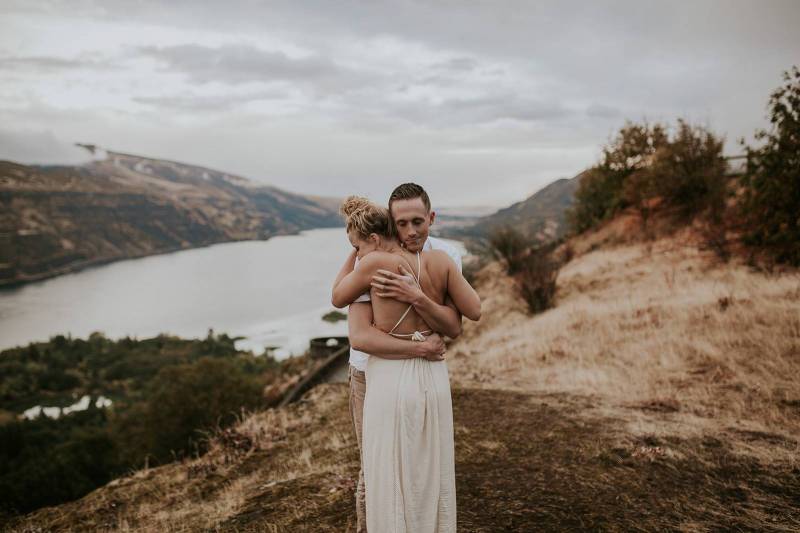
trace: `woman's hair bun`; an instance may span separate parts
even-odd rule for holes
[[[340,207],[340,212],[344,217],[349,218],[357,212],[365,210],[371,206],[370,200],[364,197],[351,195],[343,201]]]
[[[342,203],[340,207],[340,212],[345,218],[347,231],[355,230],[362,238],[366,238],[373,233],[377,234],[381,236],[390,237],[394,237],[394,227],[390,220],[388,209],[375,204],[365,197],[355,196],[349,196]]]

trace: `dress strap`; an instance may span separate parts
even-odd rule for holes
[[[415,274],[412,267],[412,276],[418,287],[421,287],[420,283],[421,271],[421,263],[420,254],[421,253],[417,252],[417,260],[418,266],[417,273]],[[413,307],[413,304],[410,304],[391,330],[388,333],[391,335],[399,336],[401,334],[393,334],[394,330],[401,324]]]
[[[389,334],[392,335],[394,331],[406,317],[410,311],[413,307],[413,305],[409,305],[398,321],[396,323],[393,328],[389,331]]]

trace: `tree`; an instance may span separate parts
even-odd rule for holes
[[[679,118],[676,134],[655,152],[651,168],[653,192],[662,198],[664,204],[676,208],[679,215],[690,216],[711,208],[714,216],[718,217],[723,206],[726,187],[725,174],[726,163],[722,154],[724,141],[702,126],[693,126]]]
[[[685,216],[692,216],[708,211],[717,222],[725,205],[726,182],[725,177],[725,161],[722,155],[723,141],[705,128],[691,125],[683,120],[678,120],[678,125],[672,136],[665,125],[633,124],[628,121],[612,142],[604,147],[602,161],[582,176],[569,217],[573,231],[580,233],[612,217],[624,208],[633,207],[640,213],[644,229],[656,204],[672,208],[673,213]]]
[[[169,460],[173,452],[180,455],[202,446],[202,432],[219,426],[223,427],[233,422],[242,408],[250,409],[257,406],[261,397],[261,386],[256,377],[249,376],[232,360],[213,357],[203,357],[194,363],[168,366],[159,371],[152,384],[144,416],[144,421],[151,454],[159,461]]]
[[[742,180],[744,191],[741,206],[743,218],[748,228],[745,238],[746,243],[767,249],[776,261],[800,266],[800,70],[795,65],[791,70],[784,72],[784,84],[773,92],[768,102],[771,129],[756,131],[755,138],[764,144],[756,148],[745,146],[747,157],[747,168]]]
[[[621,209],[630,205],[631,198],[630,191],[626,194],[625,187],[626,181],[633,175],[650,167],[654,155],[660,148],[668,143],[666,128],[660,124],[649,125],[648,123],[638,124],[626,122],[614,139],[604,147],[601,162],[582,177],[575,195],[575,202],[568,216],[572,230],[580,233],[615,215]]]

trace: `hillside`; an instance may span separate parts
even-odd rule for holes
[[[629,222],[622,216],[597,232],[571,240],[576,255],[558,275],[557,307],[532,317],[497,263],[480,271],[476,281],[484,303],[482,321],[466,325],[464,333],[448,350],[454,402],[459,529],[464,531],[601,530],[628,531],[681,530],[686,531],[731,530],[797,531],[800,521],[800,473],[797,462],[800,426],[800,274],[765,274],[738,263],[720,264],[711,252],[699,252],[691,229],[646,244],[622,238]],[[13,525],[11,531],[49,530],[182,531],[354,531],[353,494],[358,461],[344,385],[322,385],[296,405],[252,414],[231,430],[217,436],[208,456],[142,471],[117,480],[78,501],[37,511]]]
[[[506,226],[511,226],[523,234],[526,238],[547,241],[559,238],[567,232],[566,213],[573,201],[574,194],[583,173],[570,179],[564,178],[554,181],[524,200],[489,215],[483,216],[462,227],[445,228],[443,234],[454,238],[485,239],[496,229]]]
[[[477,242],[485,241],[494,230],[508,226],[520,232],[526,239],[543,242],[557,240],[568,233],[567,212],[573,204],[575,194],[582,177],[590,170],[586,170],[571,178],[561,178],[547,185],[526,199],[487,215],[479,216],[449,216],[446,212],[442,222],[436,229],[443,236]],[[724,157],[727,163],[726,172],[727,177],[737,177],[742,175],[746,156],[735,155]]]
[[[32,166],[0,160],[0,285],[36,280],[104,262],[230,241],[262,239],[312,228],[336,226],[342,224],[329,200],[314,199],[256,183],[238,176],[202,167],[108,151],[105,157],[80,166]]]

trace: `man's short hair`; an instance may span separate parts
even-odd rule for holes
[[[392,192],[389,199],[389,210],[391,210],[392,203],[397,200],[405,200],[417,198],[421,198],[428,212],[431,212],[431,203],[428,195],[424,189],[420,185],[413,183],[403,183],[395,188]]]

